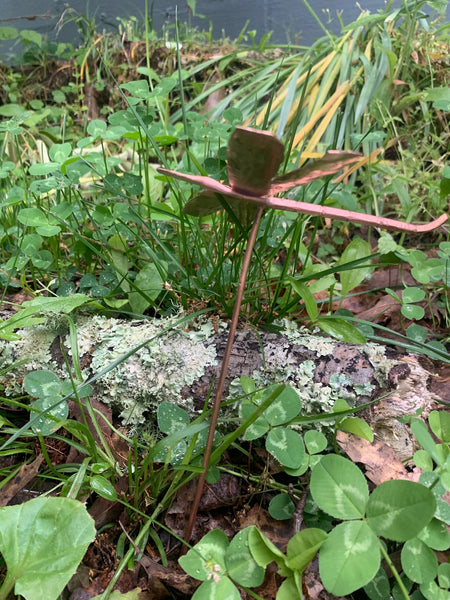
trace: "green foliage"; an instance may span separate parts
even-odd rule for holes
[[[75,571],[89,544],[95,539],[95,525],[82,503],[67,498],[39,497],[20,505],[0,508],[0,551],[7,565],[6,577],[0,589],[0,599],[6,600],[12,590],[29,600],[56,600]]]
[[[82,294],[73,294],[69,298],[49,297],[38,297],[30,301],[24,301],[16,314],[8,319],[2,322],[0,326],[0,338],[11,340],[20,339],[20,336],[13,331],[18,328],[20,329],[45,322],[47,318],[53,314],[69,314],[76,309],[88,303],[90,298]]]
[[[277,600],[286,600],[290,592],[301,595],[301,580],[298,575],[303,571],[327,537],[326,533],[318,529],[310,529],[302,531],[289,540],[285,555],[281,552],[253,525],[242,530],[229,542],[224,533],[217,529],[207,534],[184,556],[179,559],[180,566],[191,576],[204,582],[195,593],[193,598],[209,599],[214,598],[241,598],[234,583],[243,587],[258,587],[263,581],[265,568],[271,561],[276,561],[282,573],[286,578],[277,593]]]
[[[61,382],[59,378],[52,372],[47,370],[40,370],[31,372],[25,376],[23,385],[24,389],[29,395],[37,400],[31,403],[32,411],[39,414],[30,417],[29,425],[35,432],[44,436],[48,436],[59,428],[68,415],[68,407],[66,399],[72,396],[79,398],[85,397],[92,393],[92,387],[89,385],[80,385],[77,389],[73,381],[69,381]]]
[[[231,543],[221,530],[215,529],[207,534],[184,556],[180,557],[179,564],[189,575],[203,582],[193,595],[194,600],[208,600],[213,597],[225,600],[229,598],[238,600],[240,596],[239,592],[233,582],[243,586],[256,587],[262,583],[264,576],[264,569],[259,566],[250,553],[248,540],[250,533],[255,527],[247,527],[239,532],[233,539]]]
[[[109,596],[109,600],[139,600],[139,596],[142,591],[140,587],[125,593],[123,593],[118,590],[113,591]],[[103,594],[96,596],[91,600],[102,600]]]
[[[319,508],[341,522],[328,533],[320,529],[310,528],[303,530],[290,539],[285,555],[277,548],[255,527],[245,529],[247,554],[240,554],[242,572],[252,572],[255,563],[264,569],[273,561],[277,563],[280,575],[286,578],[277,593],[277,599],[285,599],[287,592],[301,594],[301,573],[318,551],[320,573],[323,584],[330,593],[341,596],[350,594],[363,586],[372,598],[378,598],[389,589],[389,582],[380,567],[382,557],[387,559],[398,579],[398,575],[386,553],[383,539],[403,543],[401,555],[402,566],[406,576],[421,586],[421,590],[427,599],[436,598],[437,585],[434,580],[438,574],[438,563],[433,550],[439,548],[446,549],[450,546],[449,535],[445,525],[434,517],[437,505],[433,492],[422,484],[409,481],[388,481],[377,486],[371,494],[364,476],[355,464],[340,456],[330,454],[322,457],[311,470],[311,496]],[[210,598],[222,593],[222,577],[228,577],[239,585],[256,586],[250,577],[245,583],[225,568],[223,558],[229,543],[222,531],[213,531],[179,561],[184,570],[196,578],[208,581],[199,597]],[[290,518],[292,514],[288,495],[278,495],[272,502],[271,512],[275,518]],[[401,593],[404,598],[410,598],[401,582]],[[228,580],[226,594],[232,589]],[[446,579],[442,575],[440,583]]]
[[[84,42],[80,48],[49,42],[40,33],[1,26],[0,40],[18,40],[22,62],[47,70],[50,58],[74,60],[75,78],[45,98],[28,100],[20,92],[26,82],[22,73],[5,70],[0,129],[0,288],[48,295],[24,302],[16,314],[0,324],[0,338],[19,340],[18,329],[44,323],[48,318],[67,319],[79,308],[86,307],[136,314],[171,314],[174,304],[190,310],[199,303],[230,315],[248,233],[230,208],[197,221],[181,211],[193,193],[190,184],[169,182],[156,173],[155,164],[226,181],[225,148],[234,126],[246,123],[275,131],[288,147],[282,170],[289,170],[333,146],[360,149],[371,159],[359,177],[350,173],[345,181],[314,182],[291,193],[295,200],[387,215],[394,213],[409,221],[444,211],[450,187],[450,171],[444,160],[447,153],[449,96],[439,32],[422,10],[422,0],[377,15],[363,14],[337,38],[328,34],[312,46],[281,57],[271,54],[268,34],[256,45],[254,32],[246,32],[255,50],[268,55],[259,57],[242,47],[173,72],[178,42],[160,72],[151,67],[149,57],[137,69],[126,63],[114,72],[109,35],[98,37],[93,20],[67,9],[63,20],[75,22]],[[412,459],[424,472],[419,483],[389,481],[369,492],[363,473],[346,459],[326,452],[328,441],[321,432],[294,430],[305,422],[301,400],[292,388],[276,386],[258,392],[250,378],[241,378],[246,397],[240,403],[239,428],[224,436],[216,435],[208,480],[217,480],[219,459],[241,435],[245,442],[263,443],[287,476],[311,475],[311,499],[317,521],[326,531],[311,526],[292,537],[284,554],[253,526],[238,533],[230,542],[219,529],[210,533],[179,561],[188,574],[203,581],[194,598],[240,598],[237,587],[259,586],[268,563],[275,561],[283,579],[276,600],[302,597],[301,573],[318,552],[321,577],[330,594],[346,595],[363,586],[371,600],[421,595],[428,600],[447,599],[450,579],[448,564],[437,564],[435,551],[448,552],[450,512],[442,497],[450,488],[450,416],[433,410],[428,420],[433,436],[421,421],[412,419],[411,428],[421,448]],[[432,239],[436,251],[408,247],[409,240],[380,231],[377,255],[362,237],[338,224],[323,227],[321,221],[278,211],[264,215],[255,248],[243,310],[255,325],[284,317],[301,319],[340,340],[357,344],[381,337],[383,329],[359,323],[337,307],[374,273],[376,258],[408,267],[416,283],[384,290],[400,303],[405,335],[396,338],[408,350],[449,362],[447,348],[421,322],[428,307],[434,332],[438,324],[432,304],[449,320],[450,242]],[[0,508],[0,550],[9,570],[0,597],[14,591],[28,599],[57,597],[94,534],[81,505],[63,498],[38,499],[19,507]],[[158,512],[168,506],[176,490],[199,471],[210,411],[191,422],[186,410],[162,401],[156,416],[162,439],[149,438],[145,448],[134,439],[135,458],[129,458],[130,512],[138,510],[143,496],[154,508],[120,565],[132,564],[136,548],[143,548]],[[62,491],[74,498],[92,492],[110,501],[121,501],[115,486],[119,468],[106,443],[95,441],[85,424],[68,421],[66,397],[84,398],[90,390],[77,382],[62,381],[49,371],[33,371],[25,378],[24,389],[34,400],[29,424],[38,435],[54,435],[62,419],[74,445],[88,456],[76,473],[61,477]],[[89,84],[99,91],[124,73],[127,77],[95,120],[79,119],[87,111],[84,89]],[[276,491],[268,507],[273,519],[290,519],[295,512],[297,492],[287,494],[287,485],[273,485]],[[372,440],[372,431],[362,419],[338,412],[349,407],[335,406],[335,427]],[[402,575],[392,567],[394,586],[379,564],[400,549]],[[198,110],[210,95],[227,91],[208,117]],[[143,39],[135,20],[119,25],[131,41]],[[395,162],[377,158],[399,140],[400,146]],[[78,546],[63,548],[62,534],[85,536]],[[11,451],[31,453],[29,446],[19,438]],[[215,83],[199,84],[201,73],[214,73]],[[160,44],[147,19],[145,38]],[[11,433],[15,427],[2,415],[2,430]],[[41,532],[31,544],[27,530]],[[138,597],[136,591],[108,597]],[[197,2],[190,0],[189,8],[194,16]],[[61,556],[62,571],[52,570]],[[97,415],[86,405],[94,424]]]
[[[173,465],[181,464],[188,450],[188,445],[192,440],[194,433],[190,434],[189,429],[190,419],[187,411],[172,403],[163,401],[159,405],[157,411],[157,420],[158,426],[161,432],[168,436],[162,440],[161,448],[153,457],[153,462],[168,462]],[[197,454],[203,450],[205,445],[208,430],[204,429],[196,433],[194,444],[191,449],[193,455]]]
[[[303,462],[305,451],[302,438],[297,432],[284,426],[289,424],[299,413],[301,409],[301,402],[297,392],[287,385],[284,390],[265,412],[255,422],[251,427],[247,429],[244,436],[244,440],[254,440],[266,434],[266,449],[284,466],[296,470]],[[240,406],[240,418],[244,421],[254,413],[259,405],[272,393],[275,387],[271,386],[260,392],[256,392],[249,400],[244,400]]]

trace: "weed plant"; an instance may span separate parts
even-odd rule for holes
[[[3,304],[15,303],[14,293],[25,291],[31,302],[0,326],[0,337],[14,339],[16,328],[35,324],[58,305],[69,316],[80,304],[111,314],[133,317],[168,315],[181,306],[187,313],[206,309],[230,317],[249,229],[229,208],[198,220],[181,211],[193,193],[191,184],[167,181],[156,172],[157,165],[227,181],[225,150],[234,127],[244,124],[274,131],[287,148],[282,170],[287,171],[333,147],[362,151],[366,158],[358,174],[350,172],[345,179],[318,181],[291,193],[292,199],[412,221],[427,220],[445,211],[449,189],[448,154],[450,97],[448,91],[448,28],[427,18],[424,2],[404,2],[398,9],[363,15],[337,38],[329,34],[309,48],[275,49],[265,37],[259,46],[245,47],[245,30],[238,45],[223,43],[220,55],[212,55],[212,39],[201,47],[198,36],[182,37],[178,28],[169,29],[165,40],[156,39],[149,14],[145,19],[145,43],[135,21],[119,24],[127,42],[97,32],[91,19],[71,13],[83,37],[83,48],[49,44],[39,34],[1,27],[0,39],[18,39],[24,48],[21,69],[3,68],[0,114],[0,280]],[[441,498],[448,485],[448,419],[435,416],[430,423],[438,443],[415,422],[411,425],[422,450],[413,459],[425,471],[421,484],[377,487],[370,495],[359,468],[331,452],[317,431],[294,440],[286,455],[277,453],[278,436],[294,439],[291,419],[301,419],[299,401],[281,386],[264,391],[243,380],[245,397],[236,430],[216,441],[207,475],[211,481],[227,467],[219,463],[225,451],[237,444],[244,455],[246,442],[263,438],[266,449],[294,481],[293,486],[268,481],[275,494],[270,513],[276,519],[292,513],[293,503],[306,489],[297,477],[308,474],[317,525],[291,541],[283,555],[257,529],[244,530],[230,543],[217,531],[179,561],[186,571],[204,581],[195,597],[237,597],[235,583],[247,589],[257,586],[267,565],[274,559],[284,580],[278,599],[293,597],[301,587],[301,572],[319,549],[322,579],[332,593],[349,594],[364,585],[369,598],[397,597],[436,600],[448,593],[448,564],[436,564],[434,551],[448,550],[448,541],[439,529],[449,516]],[[273,210],[262,218],[241,312],[252,325],[274,326],[280,317],[303,320],[349,342],[384,341],[394,333],[375,323],[362,322],[339,306],[376,269],[391,264],[409,266],[416,284],[385,290],[401,304],[405,327],[395,342],[406,349],[450,362],[437,314],[428,327],[415,323],[423,318],[421,301],[440,308],[448,329],[450,242],[443,233],[420,239],[420,249],[408,238],[362,231],[304,216]],[[182,486],[199,473],[210,410],[193,422],[178,414],[178,430],[172,419],[175,409],[162,404],[157,419],[163,439],[136,440],[115,429],[114,434],[129,445],[125,462],[119,465],[99,424],[103,418],[89,403],[87,387],[75,358],[69,386],[47,373],[29,374],[21,399],[2,399],[1,428],[5,440],[0,456],[30,461],[38,442],[45,460],[39,478],[51,484],[53,492],[74,502],[97,496],[123,503],[130,518],[133,543],[119,537],[122,561],[103,598],[107,598],[122,571],[133,564],[149,542],[154,545],[167,565],[158,519]],[[9,580],[0,593],[5,599],[12,587],[29,600],[39,597],[26,577],[35,557],[23,556],[24,576],[11,557],[12,542],[1,525],[0,548]],[[82,463],[54,465],[46,447],[49,440],[67,443],[83,455]],[[373,540],[359,572],[345,540],[363,543],[363,537]],[[403,576],[392,565],[393,580],[377,569],[380,561],[400,549]],[[77,504],[59,507],[66,522],[77,514],[86,527],[82,544],[89,543],[91,527]],[[83,421],[70,420],[62,407],[69,397],[81,405]],[[387,532],[379,507],[406,517]],[[247,580],[229,557],[245,545]],[[18,474],[17,460],[12,467],[1,467],[2,487]],[[274,408],[285,402],[293,416],[285,421],[276,420]],[[349,566],[329,564],[342,547],[348,552]],[[202,110],[209,96],[225,92],[207,116]],[[30,524],[45,504],[38,503],[23,510]],[[345,508],[338,513],[328,504],[330,496],[345,498]],[[15,521],[17,509],[0,508],[2,523]],[[197,56],[192,64],[182,61],[181,43]],[[329,478],[331,471],[348,476],[348,488]],[[68,557],[65,573],[69,578],[80,557]],[[47,80],[48,88],[31,82],[35,69]],[[404,501],[417,494],[420,513]],[[351,411],[334,415],[339,427]],[[121,479],[126,478],[126,493],[117,492]],[[62,589],[60,580],[52,589],[55,599]],[[16,411],[23,411],[25,426],[17,421]],[[95,425],[96,437],[87,425],[88,417]],[[404,533],[415,520],[417,532]],[[362,422],[357,430],[370,437]]]

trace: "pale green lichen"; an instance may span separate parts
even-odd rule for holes
[[[22,386],[22,381],[27,373],[40,369],[47,369],[57,373],[58,369],[56,362],[53,359],[50,350],[51,346],[57,335],[57,331],[44,325],[37,325],[17,332],[22,337],[12,343],[0,339],[0,363],[3,370],[8,369],[6,374],[2,379],[3,389],[2,393],[8,396],[18,395],[23,393]],[[22,363],[16,367],[16,363]]]
[[[337,341],[330,337],[324,337],[320,335],[314,335],[306,328],[302,326],[298,326],[295,322],[287,319],[283,319],[276,322],[282,328],[282,332],[291,343],[303,346],[305,346],[319,357],[326,356],[333,354]]]
[[[129,322],[96,315],[78,316],[76,320],[76,342],[78,354],[82,360],[82,374],[85,379],[100,374],[95,384],[95,398],[113,407],[125,424],[136,426],[155,414],[161,400],[170,401],[193,413],[193,398],[182,398],[181,392],[183,388],[190,386],[204,375],[206,368],[217,364],[215,344],[205,344],[215,333],[213,321],[209,317],[187,320],[180,314],[171,317]],[[302,401],[302,415],[330,413],[336,399],[345,399],[353,407],[360,398],[369,398],[373,391],[373,383],[354,383],[346,373],[331,374],[328,385],[314,380],[316,366],[313,360],[298,362],[286,352],[286,345],[269,342],[265,348],[264,368],[255,371],[252,376],[258,389],[276,382],[289,383],[297,391]],[[47,324],[28,328],[22,332],[22,339],[14,342],[0,342],[0,359],[4,367],[32,356],[32,360],[14,370],[2,383],[5,387],[4,393],[9,395],[23,393],[19,382],[28,372],[38,369],[50,369],[62,379],[68,379],[66,365],[58,366],[52,356],[51,347],[66,320],[62,318],[57,324],[52,316],[51,323],[56,330]],[[318,357],[330,356],[335,353],[337,341],[314,334],[286,319],[279,323],[282,327],[282,333],[290,343],[304,346]],[[387,375],[396,362],[386,358],[383,346],[368,343],[357,348],[374,366],[374,377],[382,387],[386,387]],[[70,357],[73,353],[73,342],[66,330],[61,338],[64,352]],[[237,378],[230,386],[229,399],[236,399],[244,394]],[[215,324],[219,331],[225,331],[229,324],[218,320]],[[121,360],[129,351],[145,343],[125,360]]]
[[[260,389],[275,383],[287,383],[298,393],[302,403],[301,415],[306,416],[314,414],[327,413],[332,412],[333,405],[336,400],[343,397],[343,389],[339,386],[330,386],[314,381],[315,363],[310,360],[306,360],[294,368],[288,367],[285,369],[279,366],[272,370],[266,366],[265,370],[257,370],[253,372],[252,376],[256,389]],[[242,396],[244,392],[237,377],[232,383],[230,387],[230,394],[229,399],[238,398]],[[350,395],[346,392],[347,397]]]
[[[314,380],[316,365],[313,360],[306,360],[298,364],[288,359],[284,346],[278,347],[270,344],[270,360],[265,362],[264,369],[254,371],[251,375],[257,389],[276,383],[289,383],[297,392],[302,402],[301,416],[331,413],[336,400],[345,399],[351,408],[371,398],[376,386],[369,381],[357,384],[347,373],[337,372],[330,375],[328,384]],[[282,329],[281,334],[285,336],[291,344],[302,346],[313,352],[318,358],[335,355],[337,341],[329,337],[323,337],[311,334],[306,328],[297,326],[294,322],[285,319],[277,323]],[[386,388],[388,372],[399,362],[387,359],[384,347],[371,343],[354,347],[370,362],[374,370],[373,375],[382,388]],[[244,392],[237,377],[230,386],[230,399],[238,398],[242,396]],[[328,427],[330,421],[322,423],[315,422],[314,428]]]
[[[163,400],[176,403],[187,410],[192,410],[192,398],[181,399],[181,390],[200,378],[204,373],[207,366],[216,364],[216,351],[214,346],[207,347],[201,342],[213,334],[213,325],[209,322],[201,319],[190,323],[188,330],[186,322],[180,326],[178,317],[139,322],[127,322],[99,317],[94,317],[79,327],[77,331],[79,348],[86,350],[93,347],[90,368],[94,374],[106,369],[100,380],[99,400],[120,410],[120,419],[128,424],[136,424],[144,422],[146,415],[155,413],[159,403]],[[121,357],[144,342],[148,342],[124,361],[120,362]],[[114,369],[108,371],[106,367],[118,359],[119,363]],[[160,335],[167,330],[164,336]]]
[[[77,349],[82,361],[88,360],[89,366],[82,370],[83,379],[102,373],[95,383],[95,397],[100,401],[110,405],[119,412],[122,422],[133,425],[143,423],[148,415],[155,414],[159,403],[163,400],[174,402],[188,410],[192,410],[192,398],[181,399],[181,390],[200,378],[208,366],[216,364],[216,350],[214,345],[206,346],[202,343],[214,333],[213,325],[207,318],[181,322],[181,314],[168,318],[126,322],[97,315],[77,318]],[[3,365],[9,365],[31,358],[24,364],[20,365],[2,381],[5,394],[16,395],[23,392],[18,383],[28,372],[39,369],[49,369],[62,379],[69,378],[65,366],[59,367],[52,357],[51,346],[59,332],[45,324],[20,331],[21,339],[14,342],[0,342],[0,355]],[[67,333],[62,338],[63,349],[70,357],[73,353],[70,337]],[[138,349],[125,360],[121,360],[125,355],[145,342],[144,346]]]
[[[399,363],[399,361],[387,358],[386,355],[386,351],[385,347],[375,343],[370,342],[359,347],[359,351],[364,354],[375,368],[374,377],[378,383],[382,386],[386,385],[387,378],[390,371],[393,367]]]

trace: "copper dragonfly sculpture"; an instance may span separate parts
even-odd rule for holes
[[[160,174],[204,187],[204,191],[187,202],[182,211],[193,216],[205,216],[224,209],[224,200],[242,222],[252,222],[238,284],[230,327],[212,410],[209,432],[203,460],[203,470],[199,477],[192,509],[185,533],[185,541],[189,543],[203,490],[213,442],[231,351],[235,336],[249,266],[258,229],[264,210],[275,209],[363,224],[404,232],[418,233],[431,231],[444,223],[449,217],[445,214],[428,224],[416,225],[366,214],[276,197],[272,195],[284,192],[296,186],[305,185],[319,178],[337,173],[340,169],[358,162],[362,155],[352,151],[330,150],[323,157],[279,176],[275,176],[284,158],[284,145],[270,132],[237,126],[230,138],[227,149],[227,167],[230,186],[225,185],[210,177],[186,174],[163,168],[157,168]]]

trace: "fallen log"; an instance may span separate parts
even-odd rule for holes
[[[3,396],[22,395],[24,375],[35,370],[48,369],[63,379],[68,379],[67,363],[73,370],[74,356],[78,360],[84,382],[95,376],[93,398],[111,407],[124,425],[135,427],[154,422],[157,407],[161,401],[171,401],[195,414],[199,414],[218,373],[226,342],[228,323],[204,316],[186,321],[186,315],[157,319],[127,321],[96,315],[79,315],[76,322],[76,342],[70,334],[64,315],[50,317],[45,325],[38,325],[19,331],[21,339],[12,342],[0,341],[0,366],[7,371],[0,377]],[[253,377],[257,388],[274,383],[288,383],[297,390],[301,398],[303,415],[330,413],[336,400],[343,397],[352,408],[379,398],[364,414],[376,435],[400,452],[401,456],[410,456],[413,449],[409,428],[396,419],[408,415],[427,416],[438,398],[430,389],[432,374],[415,355],[402,355],[379,344],[352,345],[311,333],[289,321],[281,321],[278,334],[255,330],[247,325],[238,330],[232,353],[225,394],[230,399],[242,397],[244,393],[238,379],[243,375]]]

